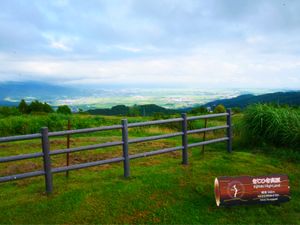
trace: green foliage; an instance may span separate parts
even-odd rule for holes
[[[38,113],[42,112],[47,113],[52,113],[53,111],[53,110],[50,105],[48,105],[45,101],[44,103],[40,102],[37,100],[33,101],[32,101],[29,106],[28,112],[30,113],[34,113],[38,112]]]
[[[129,110],[128,115],[131,116],[139,116],[140,114],[140,110],[138,106],[137,105],[133,105],[135,106],[129,107]]]
[[[28,105],[25,101],[26,100],[22,99],[19,104],[18,107],[0,107],[0,118],[2,117],[15,116],[23,114],[30,114],[41,115],[54,112],[51,106],[45,102],[43,103],[36,100],[32,102]],[[63,109],[65,113],[67,110],[65,105]]]
[[[128,115],[129,109],[129,107],[124,105],[118,105],[114,106],[110,109],[106,108],[102,109],[97,109],[89,110],[86,112],[92,115],[125,115],[123,116]],[[81,110],[80,108],[79,110]]]
[[[206,107],[200,106],[201,107],[196,107],[192,109],[189,113],[190,114],[204,114],[208,113],[208,111]]]
[[[32,101],[29,106],[29,111],[30,113],[35,112],[43,112],[43,107],[44,107],[43,103],[40,102],[36,100],[34,101]]]
[[[226,107],[225,109],[224,105],[221,104],[217,105],[214,109],[214,113],[222,113],[226,112]]]
[[[140,115],[145,116],[152,116],[156,113],[161,113],[165,115],[165,116],[178,114],[179,113],[178,111],[173,109],[169,109],[153,104],[145,104],[147,105],[142,105],[138,106],[140,113]]]
[[[242,111],[243,110],[239,107],[235,107],[231,108],[232,112],[235,113],[241,113]]]
[[[0,119],[0,136],[20,135],[24,134],[28,134],[40,132],[41,127],[47,126],[51,131],[58,130],[62,130],[66,129],[66,123],[67,119],[65,116],[57,114],[52,114],[46,115],[48,114],[44,115],[28,115],[14,116],[8,117],[4,119]]]
[[[113,106],[111,109],[111,114],[114,115],[127,115],[129,111],[129,107],[128,107],[124,105],[116,105],[118,106]]]
[[[278,105],[283,105],[296,106],[300,106],[300,91],[293,91],[289,92],[280,92],[257,95],[247,94],[232,98],[228,99],[223,99],[210,102],[204,105],[207,106],[211,106],[221,104],[228,108],[239,107],[244,108],[248,106],[248,105],[260,103],[268,103],[268,104],[272,103]]]
[[[13,116],[20,115],[20,114],[19,110],[15,107],[0,107],[0,118],[3,117]]]
[[[179,112],[177,110],[169,109],[153,104],[148,104],[146,105],[134,105],[130,107],[123,105],[119,105],[115,106],[110,109],[106,108],[107,109],[98,109],[88,110],[87,112],[93,115],[112,115],[133,116],[152,116],[156,113],[162,113],[166,115],[178,114],[177,113]]]
[[[157,120],[168,119],[170,118],[170,115],[165,114],[161,112],[157,112],[153,114],[153,120]]]
[[[68,119],[72,120],[71,121],[71,125],[72,129],[79,129],[86,128],[103,126],[110,125],[121,124],[121,117],[109,117],[85,115],[69,115],[63,114],[51,113],[49,114],[34,114],[14,116],[10,116],[5,118],[0,119],[0,136],[4,136],[19,135],[27,134],[36,133],[40,132],[41,127],[47,126],[50,131],[57,131],[66,130],[67,128]],[[137,117],[128,118],[128,122],[140,122],[141,118]]]
[[[89,113],[85,111],[81,108],[79,108],[77,114],[84,115],[88,115]]]
[[[48,113],[50,113],[54,112],[54,111],[50,105],[45,102],[43,104],[43,112]]]
[[[255,143],[269,143],[273,144],[277,146],[288,146],[295,147],[299,146],[300,142],[300,111],[287,107],[281,107],[272,105],[262,104],[256,104],[251,106],[246,109],[243,121],[243,130],[245,138],[248,138],[250,142]]]
[[[66,114],[71,114],[71,109],[66,105],[61,105],[63,106],[59,106],[56,111],[57,113]]]
[[[18,111],[19,109],[20,113],[24,114],[28,113],[29,109],[29,108],[27,104],[24,99],[22,99],[18,106]]]

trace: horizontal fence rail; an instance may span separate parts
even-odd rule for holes
[[[101,144],[97,144],[93,145],[79,147],[71,148],[56,150],[50,152],[50,155],[55,155],[68,153],[82,151],[88,150],[92,150],[101,148],[117,146],[121,145],[124,143],[121,141],[118,141],[114,142],[109,142]]]
[[[112,163],[123,162],[124,168],[124,177],[130,177],[130,160],[150,156],[177,151],[182,151],[182,164],[188,164],[188,148],[206,145],[219,142],[227,141],[227,150],[230,154],[232,150],[232,137],[231,114],[231,110],[229,109],[224,113],[212,114],[188,117],[184,112],[180,118],[132,123],[128,123],[126,118],[123,120],[121,125],[106,126],[100,127],[61,131],[55,132],[48,132],[48,128],[42,128],[41,133],[25,135],[5,137],[0,137],[0,143],[28,140],[40,138],[42,145],[42,152],[2,157],[0,157],[0,163],[37,158],[43,158],[43,170],[36,171],[19,174],[0,177],[0,183],[15,180],[39,176],[45,176],[46,193],[50,194],[53,189],[52,178],[53,174],[86,168]],[[122,140],[120,141],[109,142],[85,146],[62,149],[58,149],[50,151],[50,146],[49,137],[66,136],[73,134],[80,134],[103,131],[116,130],[118,129],[122,130]],[[122,146],[123,152],[122,157],[108,159],[71,165],[63,166],[65,167],[52,168],[51,161],[51,155],[67,154],[75,152],[99,149],[113,146]],[[181,124],[182,131],[173,133],[146,137],[129,139],[128,137],[129,129],[130,128],[170,123],[174,123],[179,121]],[[180,146],[155,150],[147,152],[129,155],[129,144],[158,140],[173,137],[182,137],[182,145]],[[200,142],[188,144],[188,134],[204,133],[204,138],[205,136],[205,132],[216,131],[214,130],[226,129],[226,137],[211,139],[213,140],[204,140]],[[210,127],[206,127],[207,119],[219,117],[223,117],[226,116],[226,125]],[[205,128],[190,130],[188,130],[188,121],[198,120],[201,119],[205,119]]]

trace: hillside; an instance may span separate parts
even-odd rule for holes
[[[130,107],[124,105],[120,105],[114,106],[111,108],[98,109],[88,110],[87,112],[92,115],[123,115],[121,116],[133,115],[152,116],[157,113],[166,114],[168,115],[178,113],[179,111],[173,109],[169,109],[153,104],[147,104],[145,105],[137,105]]]
[[[300,91],[294,91],[292,92],[282,92],[270,93],[256,96],[251,94],[241,95],[237,97],[228,99],[222,99],[210,102],[205,104],[204,106],[209,107],[213,107],[219,104],[223,104],[226,107],[239,107],[243,108],[249,105],[249,104],[258,103],[267,103],[286,104],[292,106],[300,106]]]

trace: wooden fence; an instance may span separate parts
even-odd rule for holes
[[[123,162],[124,170],[124,177],[130,177],[130,160],[139,158],[176,151],[182,151],[182,164],[188,165],[188,148],[207,145],[213,143],[227,141],[227,150],[230,154],[232,150],[232,136],[231,115],[231,111],[229,108],[226,113],[212,114],[189,117],[184,113],[181,118],[132,123],[128,123],[127,119],[123,119],[121,125],[105,126],[101,127],[62,131],[54,132],[49,132],[47,127],[42,128],[40,133],[18,136],[0,137],[0,143],[34,139],[41,139],[42,147],[42,152],[2,157],[0,157],[0,163],[43,157],[43,170],[36,171],[0,177],[0,183],[5,182],[38,176],[44,176],[45,178],[46,193],[49,194],[53,191],[53,184],[52,180],[53,174],[58,173],[90,167],[119,162]],[[121,128],[122,132],[122,140],[86,146],[70,148],[68,145],[66,149],[59,149],[50,151],[50,146],[49,137],[66,136],[68,137],[72,134],[80,134],[101,131],[116,130]],[[51,167],[51,155],[68,154],[74,152],[90,150],[108,147],[112,147],[113,146],[122,146],[123,152],[122,157],[108,159],[71,165],[67,162],[67,166],[55,168]],[[128,137],[128,128],[171,123],[175,122],[181,122],[181,132],[167,134],[140,138],[130,139]],[[182,145],[180,146],[156,150],[148,152],[140,153],[129,155],[129,144],[156,140],[170,138],[180,136],[182,137]],[[208,127],[192,130],[188,130],[188,121],[203,119],[215,118],[216,117],[227,117],[226,124],[221,126]],[[210,131],[218,130],[220,129],[226,129],[226,135],[225,137],[189,144],[188,143],[188,134],[203,133]]]

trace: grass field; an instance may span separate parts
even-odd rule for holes
[[[260,148],[248,149],[234,143],[234,150],[232,154],[227,153],[225,142],[206,146],[204,156],[199,148],[189,148],[189,166],[181,165],[181,153],[177,152],[129,161],[131,162],[131,177],[127,179],[123,178],[123,164],[119,163],[101,166],[70,172],[69,179],[63,174],[54,174],[54,193],[50,196],[46,196],[44,192],[44,178],[40,177],[0,184],[0,224],[58,224],[72,224],[95,223],[114,224],[118,223],[127,224],[147,224],[151,223],[176,224],[300,224],[300,164],[291,157],[279,157],[275,154],[263,154]],[[284,173],[290,176],[292,201],[281,205],[262,205],[219,208],[215,205],[213,186],[214,178],[218,176],[261,175],[271,174],[274,173]],[[72,164],[117,156],[121,156],[121,148],[108,148],[100,150],[77,153],[72,154]],[[0,156],[34,152],[39,151],[40,145],[39,141],[28,141],[16,143],[0,144]],[[29,171],[42,167],[41,159],[17,162],[0,165],[0,176]],[[107,132],[73,138],[71,146],[78,146],[120,139],[120,132]],[[138,144],[130,145],[130,154],[180,145],[180,138],[172,138],[170,139]],[[151,127],[142,129],[131,130],[131,137],[136,137],[173,132],[170,128]],[[51,145],[53,149],[65,146],[65,139],[51,139]],[[65,156],[58,156],[53,159],[53,166],[59,166],[64,164]],[[190,137],[190,143],[201,140],[203,135],[194,135]],[[215,124],[221,123],[223,121],[211,121]],[[223,133],[215,133],[217,137]],[[207,136],[212,139],[212,134]]]

